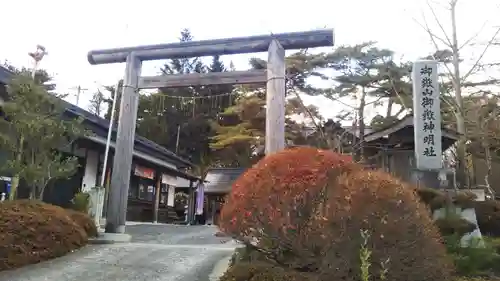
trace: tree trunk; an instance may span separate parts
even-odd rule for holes
[[[402,113],[406,110],[405,109],[403,106],[394,116],[397,118],[399,118],[399,117],[401,114]]]
[[[357,116],[358,114],[359,125],[358,123],[359,129],[359,143],[357,149],[356,148],[355,159],[357,161],[362,161],[365,159],[364,150],[364,140],[365,130],[364,115],[364,111],[366,104],[366,90],[363,86],[358,110]]]
[[[9,194],[9,200],[15,200],[17,196],[17,191],[19,184],[20,180],[19,175],[16,174],[12,176],[11,182],[11,186]]]
[[[20,175],[17,173],[12,176],[11,183],[11,187],[9,195],[9,200],[14,200],[16,199],[17,191],[20,181]],[[16,156],[16,163],[20,163],[23,155],[24,137],[22,134],[19,138],[18,149]]]
[[[38,187],[37,190],[37,199],[41,200],[41,201],[43,200],[44,192],[46,185],[42,185]]]
[[[460,62],[460,56],[457,36],[456,13],[456,2],[452,2],[451,11],[452,37],[452,48],[453,58],[452,63],[454,72],[452,78],[453,85],[457,107],[455,111],[456,119],[457,131],[460,135],[457,145],[457,173],[459,180],[459,184],[462,186],[469,186],[469,182],[466,164],[466,139],[467,141],[465,121],[463,110],[463,99],[461,89]]]
[[[358,119],[359,121],[358,115],[358,111],[355,112],[354,120],[352,126],[352,153],[354,161],[358,162],[359,160],[359,156],[358,147],[360,144],[357,132],[358,132]]]
[[[495,198],[495,193],[490,184],[490,179],[492,171],[493,155],[492,157],[491,149],[491,145],[489,137],[489,134],[485,134],[487,135],[483,138],[483,147],[485,151],[485,158],[487,169],[487,171],[485,177],[485,184],[487,188],[489,193]],[[484,128],[484,132],[487,132],[490,127],[489,125],[489,121],[496,122],[495,118],[497,115],[497,108],[495,108],[491,114],[493,118],[487,118],[485,124]]]
[[[492,189],[491,188],[490,181],[489,181],[492,169],[492,158],[489,144],[484,146],[485,152],[485,158],[487,169],[484,180],[485,180],[485,184],[489,192],[490,190],[490,193]]]
[[[392,99],[390,98],[389,98],[387,107],[386,118],[388,118],[392,116],[392,112],[393,104],[394,103]]]
[[[36,199],[34,198],[38,198],[37,197],[36,187],[30,187],[29,198],[31,200]]]

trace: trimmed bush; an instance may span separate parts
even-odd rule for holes
[[[417,194],[420,199],[424,204],[429,205],[432,203],[434,199],[440,197],[444,197],[444,193],[434,188],[420,187],[415,189],[416,194]]]
[[[371,252],[372,264],[369,272],[373,278],[379,277],[380,264],[389,258],[386,280],[423,281],[446,280],[452,273],[453,267],[437,229],[429,215],[427,208],[419,202],[412,188],[381,171],[364,170],[360,165],[353,163],[349,157],[328,151],[301,147],[280,152],[266,157],[236,180],[221,213],[221,226],[225,232],[241,240],[253,241],[271,259],[284,268],[289,267],[301,272],[314,272],[324,280],[360,280],[360,249],[362,242],[359,230],[369,230],[371,238],[367,246]]]
[[[248,244],[244,246],[246,247],[237,248],[234,253],[231,259],[231,265],[234,265],[242,262],[253,263],[257,262],[266,263],[273,262],[268,259],[264,253],[258,251],[258,248],[250,244]]]
[[[485,237],[487,236],[483,237],[483,238],[489,246],[490,247],[494,249],[496,253],[500,255],[500,238],[496,237]]]
[[[255,274],[262,272],[268,271],[271,266],[265,263],[257,263],[239,262],[230,267],[218,281],[248,281],[252,279]]]
[[[452,280],[453,281],[500,281],[500,277],[492,275],[488,275],[486,276],[460,276]]]
[[[484,276],[470,277],[465,276],[461,276],[454,279],[452,280],[455,281],[500,281],[500,277],[490,276],[482,277]]]
[[[479,227],[483,235],[493,236],[496,237],[500,237],[500,202],[496,200],[487,200],[485,201],[475,201],[475,207],[476,215]]]
[[[87,243],[88,236],[83,228],[71,218],[70,214],[65,209],[37,201],[25,200],[7,201],[0,203],[0,270],[5,270],[39,262],[64,255],[83,246]]]
[[[463,192],[458,192],[453,198],[453,204],[463,209],[474,208],[477,197],[473,192],[467,191],[461,191]]]
[[[259,262],[240,262],[230,267],[218,281],[310,281],[315,280],[314,275],[298,272],[288,269],[284,269],[270,264]]]
[[[431,188],[421,187],[414,190],[422,202],[427,205],[433,210],[434,210],[449,206],[454,205],[463,209],[471,208],[475,207],[475,204],[477,197],[474,193],[468,191],[452,192],[445,192]]]
[[[350,157],[343,155],[308,147],[298,147],[279,152],[266,157],[249,169],[235,181],[221,212],[220,227],[225,233],[239,240],[250,242],[255,238],[259,240],[260,246],[268,250],[270,255],[284,264],[299,263],[293,266],[301,267],[309,264],[311,259],[316,259],[317,252],[305,245],[310,228],[308,226],[310,218],[314,215],[315,209],[322,197],[322,192],[330,177],[334,177],[333,173],[340,173],[355,169],[363,168],[353,163]]]
[[[317,280],[317,278],[314,274],[294,271],[289,269],[284,269],[280,267],[269,267],[267,271],[262,271],[255,274],[250,280],[253,281],[310,281]]]
[[[72,204],[71,208],[76,211],[82,212],[86,214],[88,214],[90,209],[91,199],[90,194],[86,192],[81,192],[76,194],[72,200]]]
[[[445,236],[456,234],[462,236],[475,230],[477,226],[473,223],[456,215],[457,216],[453,216],[437,219],[435,222],[439,229],[441,234]]]
[[[81,227],[83,228],[83,229],[86,233],[88,237],[97,237],[98,231],[94,221],[88,214],[77,211],[71,210],[66,210],[73,221]]]
[[[359,246],[362,242],[359,233],[360,229],[369,231],[370,236],[367,246],[371,253],[370,275],[375,278],[380,275],[381,268],[380,264],[388,259],[386,279],[391,280],[420,281],[425,280],[447,280],[453,272],[453,266],[447,254],[440,235],[425,205],[421,204],[410,187],[404,183],[381,171],[355,171],[348,174],[344,174],[337,179],[334,187],[329,192],[328,200],[325,204],[324,217],[331,221],[327,239],[333,241],[328,249],[321,271],[323,276],[328,276],[330,280],[356,280],[358,276],[352,276],[360,269],[359,252]]]
[[[472,244],[466,247],[461,246],[461,235],[452,235],[445,237],[446,245],[450,254],[453,258],[457,269],[457,273],[461,276],[486,276],[495,273],[499,273],[500,271],[497,265],[500,263],[500,257],[492,246],[488,242],[482,247],[478,247],[481,240],[471,241]]]

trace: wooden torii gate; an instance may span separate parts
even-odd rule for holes
[[[150,89],[162,87],[181,87],[207,85],[267,83],[265,152],[268,154],[284,149],[285,143],[285,50],[333,46],[334,42],[333,28],[320,30],[245,37],[164,44],[90,51],[88,55],[88,60],[91,65],[118,63],[126,63],[117,133],[110,192],[105,231],[109,233],[125,233],[126,214],[136,125],[139,93],[139,89]],[[264,52],[268,51],[268,59],[267,70],[238,71],[217,73],[169,75],[141,77],[142,61],[224,55]]]

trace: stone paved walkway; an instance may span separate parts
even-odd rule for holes
[[[17,281],[142,281],[209,281],[209,277],[215,266],[233,253],[235,246],[226,238],[215,237],[216,228],[209,226],[181,226],[169,225],[137,224],[127,226],[127,232],[133,236],[131,243],[104,245],[91,245],[64,257],[47,262],[22,268],[17,270],[0,273],[0,280]]]

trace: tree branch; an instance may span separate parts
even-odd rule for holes
[[[441,39],[435,35],[434,34],[431,30],[425,18],[425,16],[423,13],[424,23],[425,21],[425,26],[424,26],[418,22],[415,18],[413,18],[415,22],[421,26],[428,34],[434,46],[436,51],[437,51],[440,49],[438,43],[437,45],[436,38],[439,39]],[[444,65],[449,74],[452,78],[452,83],[455,80],[454,77],[453,73],[449,67],[445,62]],[[451,46],[447,46],[449,45],[443,40],[443,41],[446,46],[451,48]],[[433,55],[432,54],[433,59],[436,59],[437,58]]]
[[[498,27],[496,31],[483,50],[481,54],[472,67],[461,79],[463,81],[464,81],[472,74],[475,69],[479,64],[479,63],[486,53],[489,48],[495,40],[498,35],[500,32],[500,27]]]
[[[448,43],[443,39],[438,36],[430,30],[427,23],[425,19],[424,18],[424,22],[426,22],[426,24],[424,25],[419,22],[414,18],[412,17],[413,20],[423,29],[431,36],[433,41],[434,41],[434,38],[441,42],[445,45],[448,46]]]
[[[364,106],[365,106],[373,104],[378,102],[384,97],[379,97],[375,100],[364,104]]]
[[[461,45],[458,49],[459,50],[460,50],[466,46],[470,44],[470,42],[479,36],[479,34],[483,31],[485,27],[488,22],[489,21],[485,21],[479,30],[472,36]]]
[[[444,44],[451,48],[452,44],[453,45],[444,28],[437,16],[435,12],[435,11],[431,5],[428,0],[426,2],[426,3],[432,14],[434,18],[434,19],[443,33],[446,39],[446,42],[445,40],[441,40]]]
[[[318,125],[313,115],[309,109],[305,105],[298,92],[292,90],[293,92],[296,96],[301,106],[306,112],[309,116],[313,124],[320,133],[321,138],[322,138],[326,145],[327,145],[330,147],[328,140],[325,135],[322,128]]]

